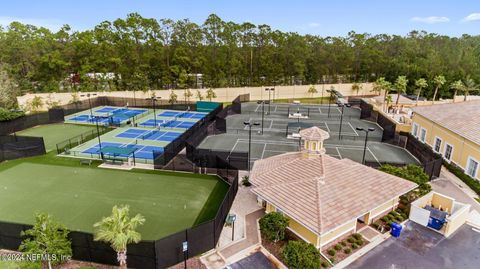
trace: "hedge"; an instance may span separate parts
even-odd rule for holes
[[[480,182],[464,173],[464,171],[453,164],[444,161],[443,165],[452,173],[460,179],[474,191],[479,195],[480,195]]]
[[[21,117],[25,115],[24,112],[14,111],[10,111],[6,109],[2,108],[0,108],[0,122],[4,121],[8,121]]]

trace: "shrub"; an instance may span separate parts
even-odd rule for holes
[[[359,240],[363,238],[363,236],[362,235],[358,233],[354,233],[353,235],[352,233],[352,237],[357,240]]]
[[[377,230],[378,230],[378,229],[380,225],[377,223],[372,223],[372,227]]]
[[[343,246],[347,246],[347,243],[344,241],[343,241],[339,243]]]
[[[345,254],[350,254],[352,250],[349,248],[345,248],[344,251]]]
[[[338,244],[337,243],[334,247],[335,251],[336,249],[337,251],[342,249],[342,245]]]
[[[0,122],[4,121],[8,121],[21,117],[25,115],[24,112],[20,111],[10,111],[6,109],[0,107]]]
[[[395,220],[399,222],[399,223],[404,221],[404,218],[400,216],[396,217]]]
[[[299,269],[318,269],[320,266],[320,254],[318,250],[314,246],[303,241],[299,240],[300,241],[289,241],[286,245],[282,251],[283,260],[288,268]]]
[[[321,267],[324,268],[325,268],[329,267],[329,263],[326,261],[322,261],[321,263]]]
[[[364,244],[364,240],[363,239],[359,239],[356,241],[356,245],[357,244],[360,246]]]
[[[331,263],[335,263],[335,258],[334,257],[330,257],[330,261]]]
[[[335,256],[336,252],[334,249],[330,249],[326,252],[331,256]]]
[[[248,176],[244,176],[242,179],[242,185],[247,187],[250,186],[251,186],[251,184],[249,180],[249,177]]]
[[[354,243],[355,241],[355,239],[351,237],[346,240],[350,243]]]
[[[260,226],[260,229],[262,233],[268,240],[276,242],[284,239],[285,235],[285,231],[288,225],[288,220],[283,214],[276,212],[271,212],[262,217],[259,222]]]
[[[352,243],[351,245],[352,249],[357,249],[358,248],[358,244],[356,243]]]

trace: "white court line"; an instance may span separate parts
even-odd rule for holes
[[[266,148],[267,144],[264,144],[264,146],[262,152],[261,159],[265,158],[264,157],[264,155]]]
[[[271,126],[267,129],[272,129],[274,120],[272,118],[270,125]]]
[[[367,149],[370,153],[371,155],[372,153],[372,155],[378,164],[381,165],[380,161],[377,159],[377,158],[369,148],[368,146]]]
[[[356,130],[352,125],[349,120],[348,122],[347,122],[356,134],[358,136],[359,136],[358,132]]]
[[[338,155],[340,158],[340,159],[344,159],[343,158],[340,152],[338,147],[335,147],[336,151],[337,151]]]
[[[230,157],[230,156],[236,147],[239,141],[238,142],[238,138],[234,145],[230,151],[230,152],[228,157]]]
[[[256,112],[257,112],[260,106],[260,104],[257,104],[257,106],[255,110],[253,111]]]
[[[278,107],[278,104],[277,106],[276,104],[275,109],[273,112],[276,112]]]
[[[328,126],[327,122],[324,122],[325,126],[326,127],[328,132],[330,133],[331,132],[329,127]]]
[[[320,107],[318,109],[320,114],[323,114]]]

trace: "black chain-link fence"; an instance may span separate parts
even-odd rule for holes
[[[35,137],[12,135],[7,135],[5,136],[0,136],[0,162],[7,160],[11,160],[16,159],[41,155],[46,154],[46,152],[43,137]]]
[[[193,227],[154,241],[144,240],[137,244],[132,244],[128,245],[128,263],[129,267],[142,269],[165,268],[176,264],[182,262],[184,258],[192,257],[208,251],[214,248],[217,244],[226,218],[234,201],[238,188],[238,171],[223,160],[218,160],[219,168],[213,170],[211,169],[201,168],[197,171],[202,171],[217,175],[229,184],[229,188],[224,198],[217,211],[215,218],[200,224]],[[82,232],[73,231],[68,235],[72,243],[73,259],[98,263],[117,265],[116,254],[109,245],[103,242],[93,241],[93,234]],[[17,250],[22,241],[21,232],[31,228],[31,225],[4,222],[0,222],[0,248]],[[184,242],[188,242],[188,252],[184,253],[182,247]]]

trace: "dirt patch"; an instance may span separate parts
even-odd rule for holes
[[[202,263],[198,257],[194,257],[187,260],[187,268],[192,269],[207,269],[207,267]],[[184,269],[184,262],[180,263],[171,267],[168,268],[170,269]]]

